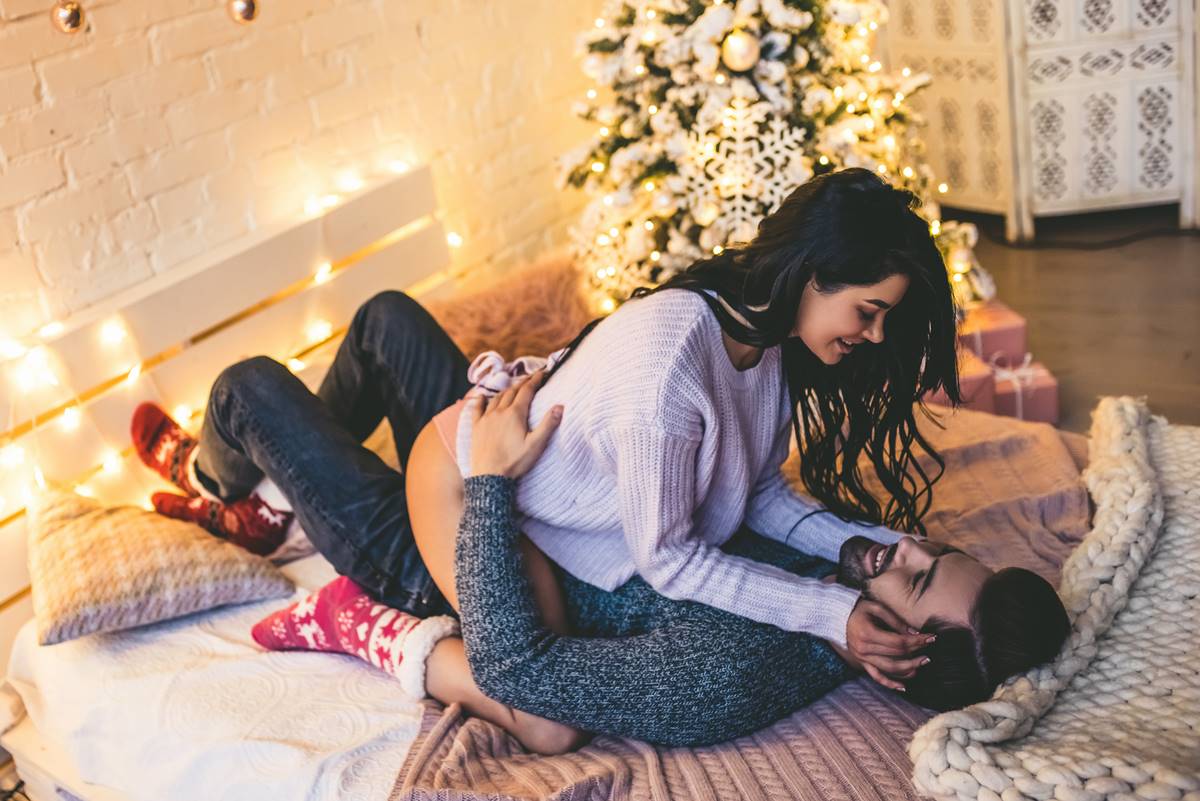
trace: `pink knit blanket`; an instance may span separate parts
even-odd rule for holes
[[[787,717],[759,733],[715,746],[699,748],[661,748],[625,739],[600,736],[578,752],[558,757],[531,756],[496,726],[462,716],[458,707],[428,703],[419,733],[391,796],[392,801],[430,799],[441,801],[587,799],[678,801],[798,799],[805,801],[888,801],[918,798],[910,779],[912,765],[905,751],[913,733],[931,714],[863,678],[842,686],[817,703]],[[1079,474],[1086,461],[1087,439],[1043,425],[962,410],[945,420],[944,431],[917,415],[921,429],[946,460],[946,474],[935,487],[933,506],[925,521],[932,539],[955,544],[994,567],[1015,565],[1036,571],[1057,585],[1060,565],[1089,528],[1089,500]],[[937,467],[927,457],[922,463],[932,475]]]

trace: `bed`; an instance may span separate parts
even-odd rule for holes
[[[8,688],[20,697],[25,717],[0,740],[14,754],[34,800],[75,797],[87,801],[211,798],[300,799],[348,798],[379,799],[460,797],[639,797],[648,787],[655,798],[732,798],[916,799],[907,749],[911,736],[931,715],[865,680],[849,683],[814,706],[733,747],[664,750],[604,736],[574,755],[534,761],[488,723],[463,719],[457,708],[409,701],[387,675],[351,658],[323,653],[265,653],[250,640],[249,627],[282,601],[229,608],[127,632],[38,648],[30,624],[17,637],[9,670]],[[1087,497],[1079,478],[1087,440],[1043,426],[960,410],[942,431],[924,422],[950,464],[929,523],[933,537],[957,542],[990,561],[1027,566],[1054,580],[1065,556],[1087,529]],[[317,554],[284,566],[302,592],[329,580],[332,568]],[[371,439],[388,459],[386,430]]]

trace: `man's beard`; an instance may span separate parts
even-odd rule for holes
[[[838,582],[851,588],[861,590],[865,589],[872,576],[866,571],[865,558],[867,551],[878,543],[864,536],[855,535],[845,541],[840,549],[838,568],[836,576]]]

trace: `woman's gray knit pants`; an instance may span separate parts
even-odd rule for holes
[[[756,731],[819,698],[853,674],[827,643],[811,635],[788,632],[699,603],[666,599],[637,576],[610,593],[563,574],[569,618],[580,636],[560,636],[544,627],[515,542],[519,534],[513,519],[515,482],[498,476],[477,476],[466,480],[465,509],[456,540],[456,585],[467,656],[476,682],[488,696],[517,708],[594,732],[625,736],[659,744],[677,746],[712,744]],[[833,564],[744,531],[724,546],[725,551],[778,566],[799,575],[820,576],[833,572]]]

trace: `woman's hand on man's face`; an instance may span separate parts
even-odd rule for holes
[[[551,436],[561,420],[563,409],[561,405],[553,407],[531,432],[528,427],[529,411],[533,396],[544,380],[546,371],[540,369],[527,378],[518,379],[507,389],[492,398],[478,396],[468,399],[465,411],[473,420],[470,475],[500,475],[515,479],[529,471],[544,451]]]
[[[848,619],[846,633],[847,649],[835,648],[852,667],[863,670],[873,679],[883,686],[903,692],[905,688],[902,680],[914,677],[917,669],[929,660],[918,652],[934,640],[934,635],[920,633],[910,627],[893,611],[879,602],[864,597],[859,600]]]

